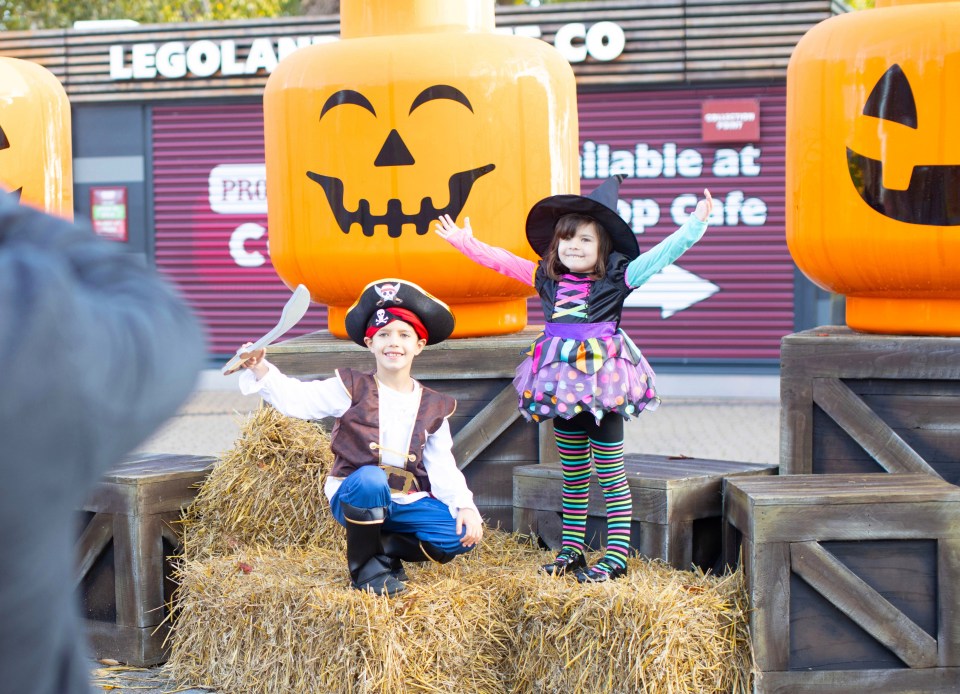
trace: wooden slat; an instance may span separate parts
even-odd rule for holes
[[[938,615],[938,633],[939,653],[938,664],[943,667],[960,668],[960,620],[955,612],[960,604],[960,538],[945,538],[938,541],[937,567]]]
[[[922,473],[939,477],[938,473],[854,393],[837,378],[815,378],[813,382],[813,400],[878,462],[890,473]]]
[[[937,641],[911,620],[869,585],[828,552],[817,542],[792,543],[790,559],[792,570],[842,612],[912,668],[936,667],[938,659]]]
[[[78,558],[78,563],[76,572],[75,586],[79,584],[90,570],[113,536],[113,516],[105,513],[96,513],[84,529],[76,544],[76,554]]]
[[[461,470],[468,466],[487,446],[497,439],[520,415],[516,406],[517,392],[511,383],[494,398],[455,435],[453,441],[453,454],[458,466]]]
[[[756,679],[755,694],[849,694],[853,692],[868,692],[872,694],[954,694],[960,690],[960,668],[929,668],[920,670],[907,669],[786,672],[766,672]]]
[[[789,665],[789,630],[783,627],[784,616],[789,614],[790,596],[790,552],[788,543],[770,543],[758,544],[745,537],[744,548],[744,557],[751,580],[750,592],[752,599],[749,621],[751,637],[757,666],[763,671],[787,670]]]

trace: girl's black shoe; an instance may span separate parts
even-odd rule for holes
[[[626,568],[612,562],[602,559],[593,566],[588,569],[582,569],[577,571],[576,578],[579,583],[595,583],[606,582],[616,580],[626,575],[627,571]]]
[[[539,571],[548,575],[557,576],[563,575],[569,572],[578,572],[586,568],[586,560],[582,552],[570,547],[564,547],[560,551],[552,563],[541,566]]]

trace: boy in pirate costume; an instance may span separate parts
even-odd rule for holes
[[[345,323],[349,338],[372,351],[376,361],[376,372],[368,373],[340,368],[332,379],[304,382],[286,376],[265,360],[265,349],[247,355],[239,387],[244,394],[258,393],[283,414],[308,420],[337,417],[330,439],[335,461],[324,487],[335,519],[347,529],[347,560],[353,587],[391,596],[403,590],[406,578],[401,561],[435,561],[444,563],[473,548],[482,536],[482,520],[452,453],[452,437],[448,421],[456,406],[455,399],[422,386],[411,377],[412,360],[428,344],[440,343],[452,333],[455,319],[447,306],[413,283],[396,279],[383,279],[369,284],[346,314]]]

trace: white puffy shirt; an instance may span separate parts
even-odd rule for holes
[[[273,364],[263,361],[270,369],[259,382],[251,370],[241,372],[239,384],[241,392],[246,395],[259,393],[261,397],[284,415],[310,420],[342,416],[351,405],[351,397],[338,376],[323,380],[303,381],[282,374]],[[477,510],[463,474],[458,468],[452,453],[452,437],[448,422],[445,418],[438,431],[428,436],[423,454],[423,463],[430,481],[431,491],[405,494],[393,490],[392,498],[396,503],[405,504],[431,495],[447,505],[453,518],[462,507]],[[378,382],[381,459],[382,464],[403,467],[420,401],[421,385],[414,380],[414,389],[408,393],[401,393]],[[324,488],[327,498],[331,500],[342,481],[328,476]]]

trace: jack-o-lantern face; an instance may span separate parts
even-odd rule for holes
[[[490,163],[467,170],[458,171],[450,175],[447,186],[447,204],[439,206],[429,197],[424,197],[416,211],[404,212],[403,202],[395,197],[387,201],[371,201],[361,197],[356,209],[348,210],[344,203],[345,185],[343,179],[308,170],[307,176],[321,186],[340,229],[347,234],[355,223],[365,236],[374,236],[374,227],[385,226],[389,237],[400,237],[404,225],[412,225],[420,236],[425,234],[440,215],[449,215],[455,219],[460,215],[475,181],[495,168],[495,164]],[[373,162],[373,167],[402,167],[415,165],[416,160],[397,129],[390,129]],[[449,85],[433,85],[420,92],[410,106],[409,115],[432,101],[445,99],[460,104],[472,113],[473,109],[469,100],[463,92]],[[343,88],[330,96],[321,109],[320,120],[334,107],[353,105],[366,111],[376,119],[377,113],[372,103],[361,92]],[[386,211],[381,214],[372,213],[373,204]]]
[[[572,69],[556,50],[543,42],[494,34],[492,4],[481,0],[346,0],[341,3],[342,41],[302,48],[284,59],[269,78],[264,96],[264,112],[270,254],[275,269],[287,285],[306,284],[314,300],[328,305],[329,330],[344,338],[343,315],[368,283],[382,277],[400,277],[418,284],[450,306],[456,316],[455,336],[501,334],[522,329],[526,323],[526,300],[531,288],[472,263],[431,230],[439,215],[448,214],[461,222],[468,216],[478,239],[533,259],[524,234],[525,216],[534,203],[551,194],[578,191],[576,92]],[[455,28],[481,17],[469,30]]]
[[[72,155],[70,141],[71,122],[69,101],[62,86],[53,74],[41,66],[28,61],[10,58],[0,58],[0,186],[15,195],[23,203],[62,217],[73,219]]]
[[[835,17],[810,30],[795,49],[788,70],[787,151],[787,242],[797,264],[816,284],[847,296],[847,324],[870,332],[934,334],[960,334],[960,274],[955,269],[960,250],[960,92],[960,2],[916,3],[878,0],[877,8]]]
[[[879,213],[902,223],[941,226],[960,226],[960,205],[956,204],[960,196],[960,164],[914,165],[907,188],[899,190],[885,186],[883,160],[871,158],[847,148],[847,158],[851,179],[864,202]],[[885,72],[871,92],[862,111],[862,115],[885,120],[915,130],[919,128],[916,102],[908,79],[899,65],[894,65]]]

